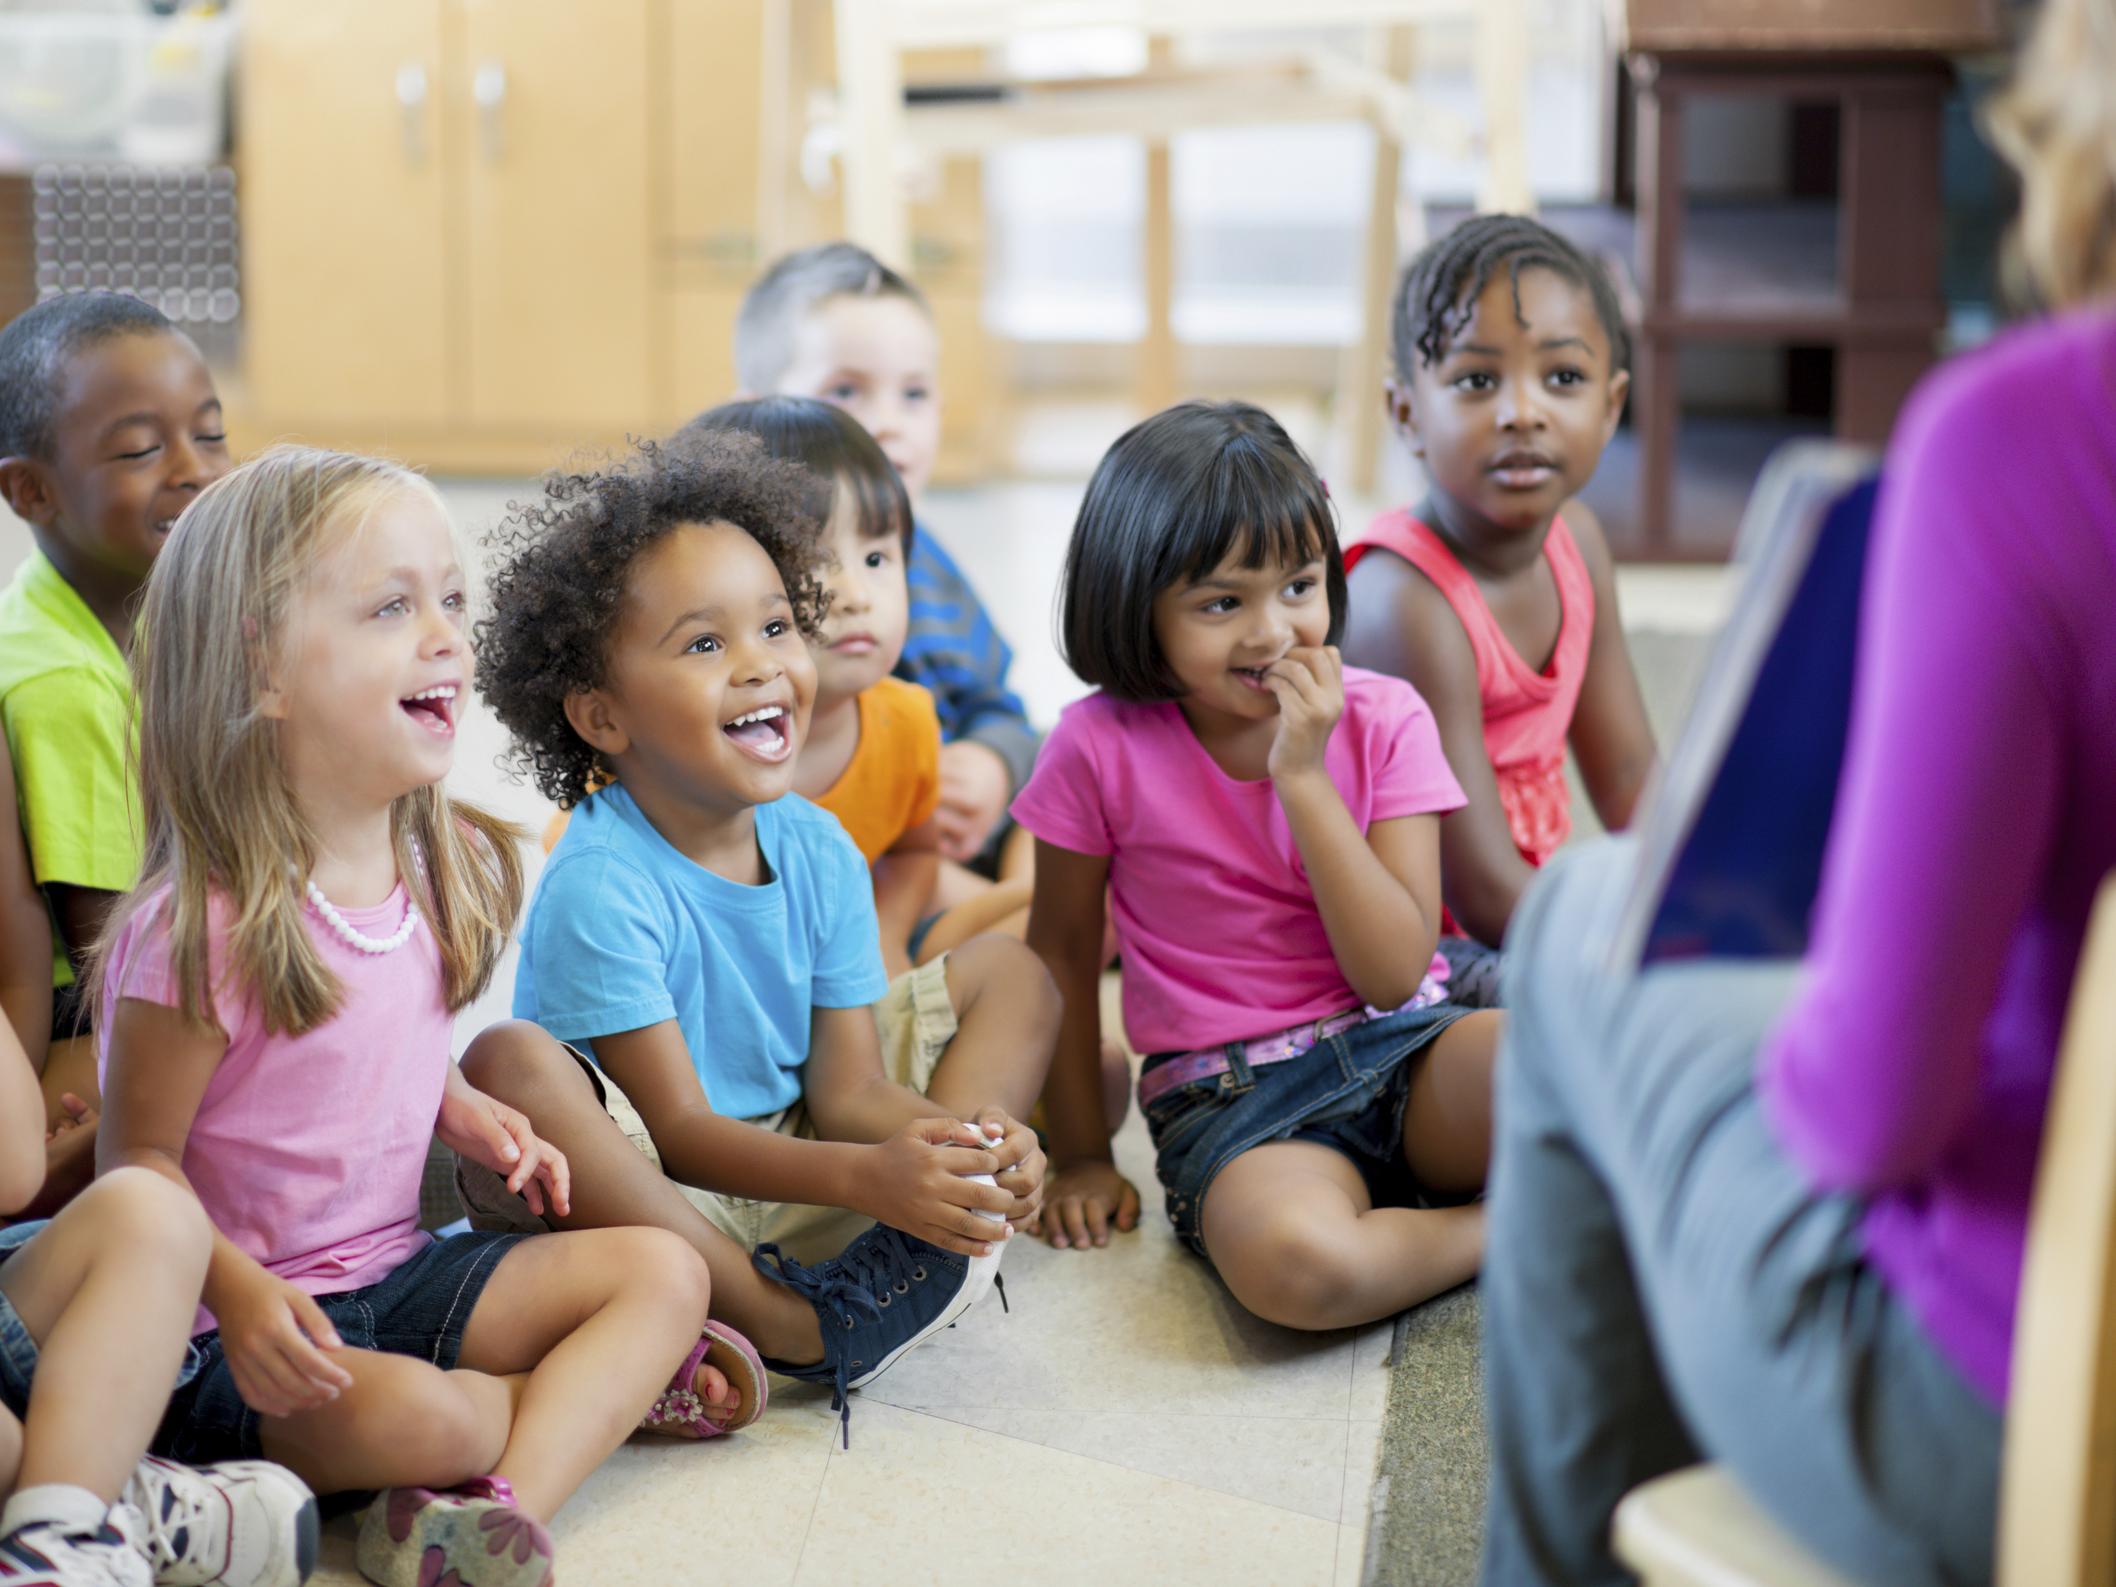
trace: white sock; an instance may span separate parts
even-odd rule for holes
[[[88,1489],[68,1484],[41,1484],[34,1487],[19,1489],[9,1497],[0,1513],[0,1536],[10,1535],[24,1526],[42,1523],[56,1525],[61,1531],[71,1534],[92,1532],[101,1527],[108,1515],[110,1506]]]

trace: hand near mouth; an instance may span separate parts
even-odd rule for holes
[[[1328,740],[1345,707],[1341,656],[1335,646],[1319,647],[1295,647],[1265,671],[1265,682],[1279,702],[1279,725],[1267,762],[1267,772],[1275,782],[1323,769]]]

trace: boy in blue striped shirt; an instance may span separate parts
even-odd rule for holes
[[[737,374],[745,395],[808,395],[844,408],[863,423],[895,466],[915,504],[922,496],[939,444],[938,339],[928,305],[916,285],[854,244],[837,242],[804,249],[780,258],[750,289],[739,312],[735,340]],[[966,578],[925,526],[919,524],[908,569],[910,600],[908,633],[896,675],[926,687],[934,698],[943,733],[937,822],[945,857],[967,865],[991,845],[1013,794],[1028,778],[1041,740],[1006,680],[1013,655]],[[945,874],[936,907],[954,902]]]

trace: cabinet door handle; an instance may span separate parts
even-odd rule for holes
[[[398,69],[394,82],[394,95],[402,113],[401,126],[403,154],[407,165],[423,164],[426,156],[425,109],[428,94],[428,80],[425,68],[417,62],[407,62]]]
[[[473,75],[472,94],[478,109],[481,148],[486,163],[498,163],[504,155],[504,133],[502,118],[507,92],[507,76],[504,66],[496,61],[486,61],[479,66]]]

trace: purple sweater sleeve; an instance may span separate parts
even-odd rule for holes
[[[1936,381],[1909,408],[1890,453],[1867,575],[1851,738],[1801,987],[1762,1054],[1759,1081],[1778,1138],[1821,1188],[1870,1192],[1923,1180],[1973,1119],[1982,1039],[2011,938],[2049,862],[2060,816],[2065,712],[2038,580],[2048,573],[2032,526],[2059,498],[2031,464],[2066,434],[2069,393],[2011,389],[2019,383],[1956,377]]]

